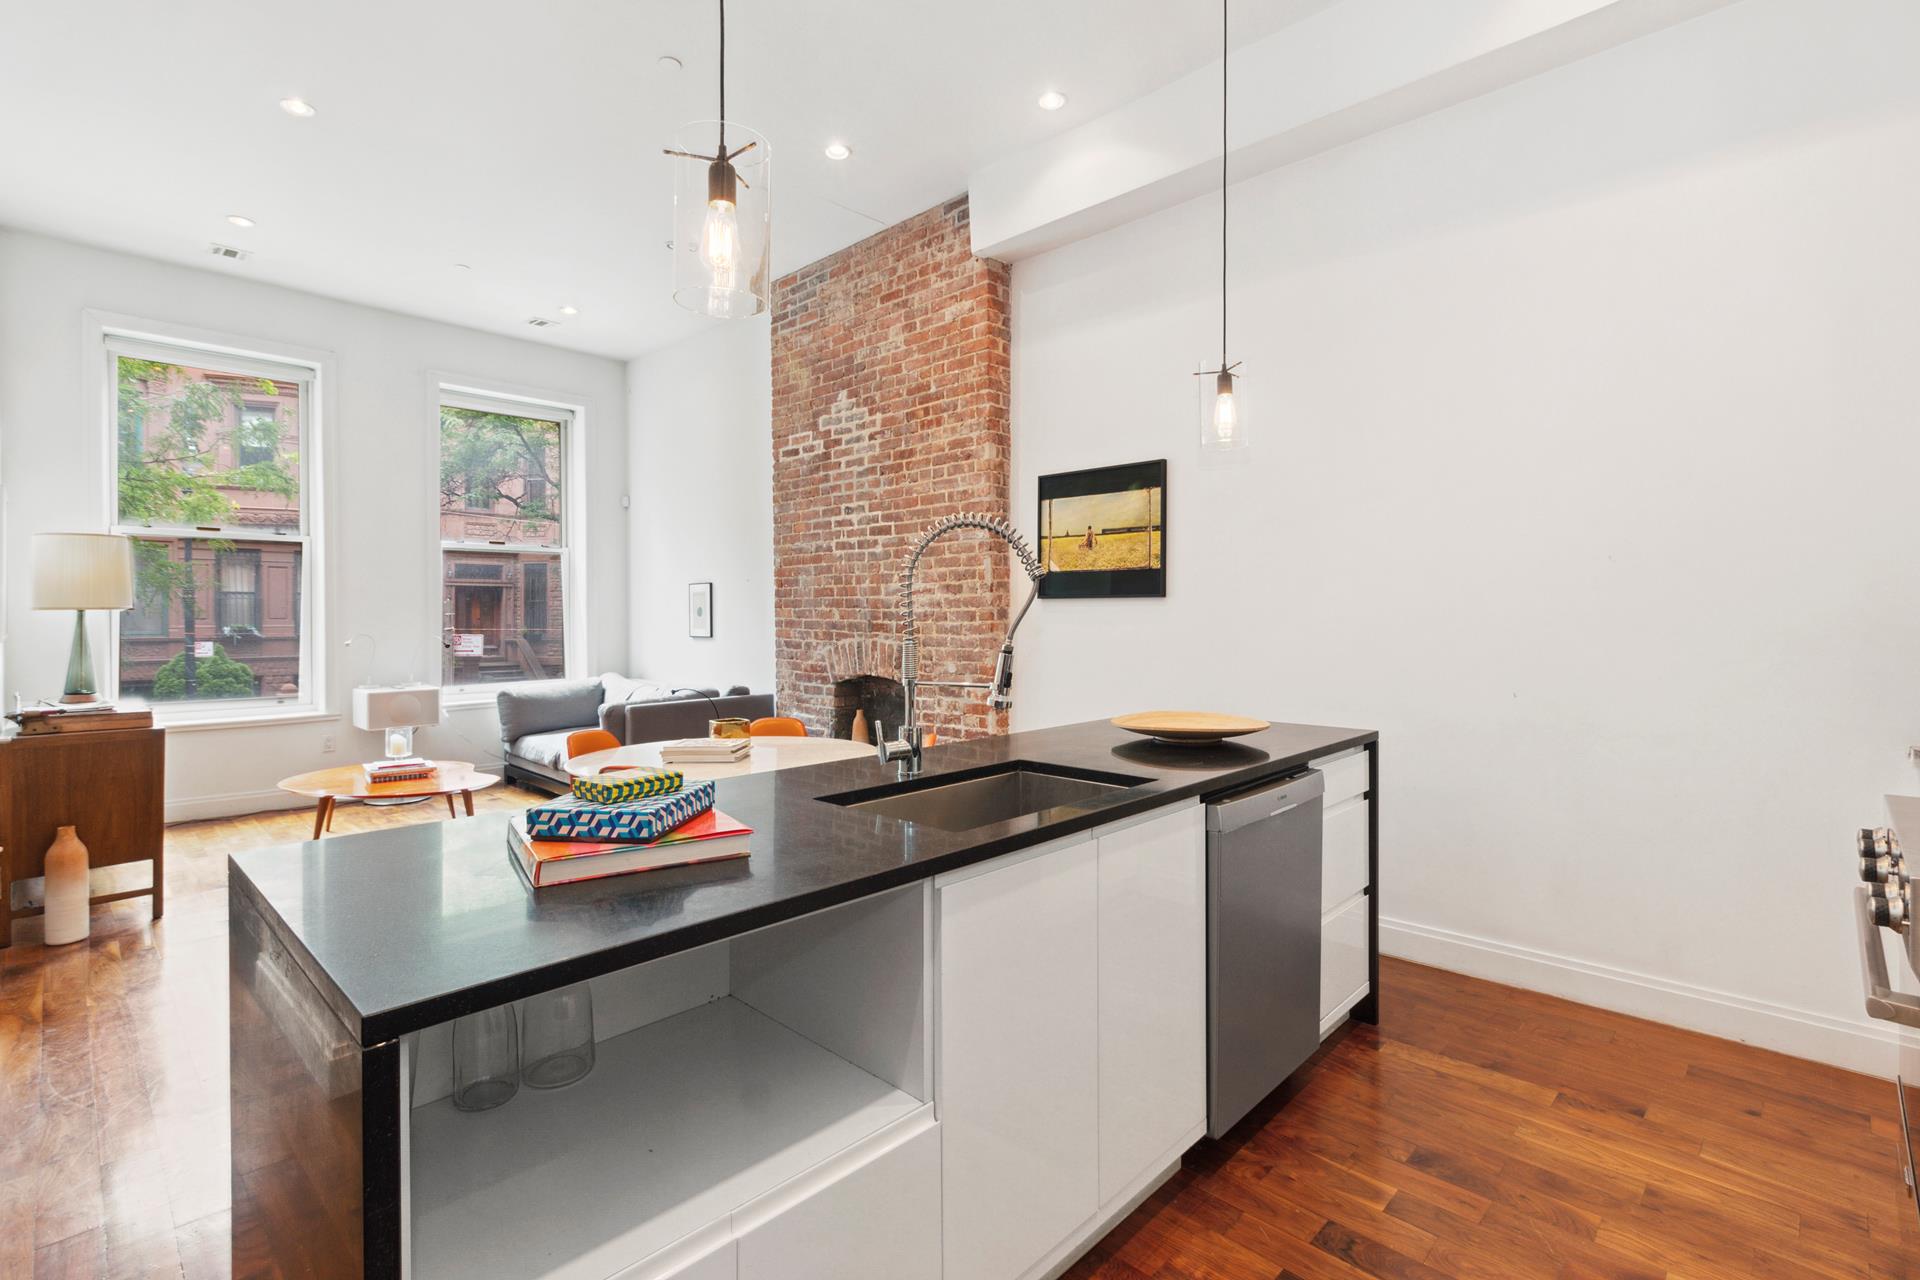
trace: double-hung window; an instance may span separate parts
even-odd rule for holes
[[[107,333],[105,347],[111,398],[113,530],[135,539],[135,605],[118,620],[115,649],[117,686],[122,701],[232,714],[253,705],[269,711],[315,700],[313,628],[307,615],[315,533],[308,465],[315,371],[312,367]]]
[[[570,521],[567,469],[574,418],[568,409],[527,401],[494,398],[444,391],[439,414],[439,503],[444,685],[456,688],[568,675],[567,601]]]

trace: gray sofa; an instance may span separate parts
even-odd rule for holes
[[[742,685],[726,691],[678,689],[610,674],[595,679],[531,682],[497,694],[506,781],[549,792],[566,791],[570,782],[564,768],[568,735],[592,727],[604,728],[623,744],[705,736],[709,719],[719,717],[757,718],[775,713],[771,694],[752,694]]]

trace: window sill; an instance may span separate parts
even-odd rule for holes
[[[497,707],[497,695],[502,692],[516,692],[535,685],[575,679],[569,676],[560,676],[537,680],[531,679],[512,681],[506,681],[478,686],[441,686],[441,706],[447,710],[470,710],[478,708],[493,709]]]
[[[504,682],[498,685],[491,686],[485,691],[463,689],[443,688],[442,708],[451,711],[463,711],[483,708],[490,709],[497,707],[497,693],[502,690],[511,690],[519,686]]]
[[[338,722],[342,717],[337,713],[316,710],[310,706],[283,710],[262,710],[253,712],[200,715],[169,715],[159,710],[154,710],[155,724],[171,733],[331,722]]]

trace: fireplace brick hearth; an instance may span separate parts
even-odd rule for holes
[[[781,708],[817,733],[844,732],[867,676],[892,681],[899,673],[895,595],[900,566],[915,540],[936,518],[963,511],[1006,512],[1010,485],[1010,277],[1007,265],[971,255],[967,201],[962,196],[778,280],[772,321],[776,678]],[[1003,545],[963,532],[938,543],[921,562],[917,598],[923,678],[985,680],[1009,618],[1010,564]],[[1005,713],[991,712],[978,692],[926,690],[921,719],[944,740],[1006,731]]]

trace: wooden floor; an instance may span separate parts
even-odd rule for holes
[[[1324,1049],[1292,1099],[1257,1112],[1220,1143],[1203,1143],[1177,1175],[1070,1273],[1070,1280],[1356,1280],[1365,1276],[1403,1280],[1603,1280],[1770,1280],[1775,1277],[1910,1277],[1898,1242],[1912,1208],[1899,1181],[1894,1090],[1889,1083],[1744,1046],[1407,963],[1383,960],[1382,1020]]]
[[[167,831],[166,918],[153,924],[144,898],[95,909],[89,942],[45,949],[38,919],[16,924],[14,947],[0,950],[0,1280],[40,1277],[226,1277],[229,1273],[229,1180],[225,859],[232,850],[303,840],[312,834],[311,810],[176,826]],[[399,809],[339,808],[335,833],[447,818],[438,800]],[[536,800],[530,793],[496,787],[475,795],[477,809],[520,809]]]
[[[1179,1174],[1070,1273],[1074,1280],[1431,1280],[1842,1277],[1908,1278],[1897,1247],[1907,1206],[1898,1183],[1892,1089],[1885,1082],[1405,963],[1384,962],[1382,1026],[1357,1029],[1322,1052],[1292,1099],[1265,1107],[1223,1142],[1201,1144]],[[143,900],[97,910],[89,944],[46,950],[32,921],[19,944],[0,953],[0,1280],[33,1276],[226,1277],[229,1241],[224,865],[228,851],[305,838],[307,812],[184,825],[168,831],[168,917],[154,926]],[[340,809],[338,832],[446,818],[438,805],[392,810]],[[485,809],[520,808],[533,796],[497,789],[476,796]]]

